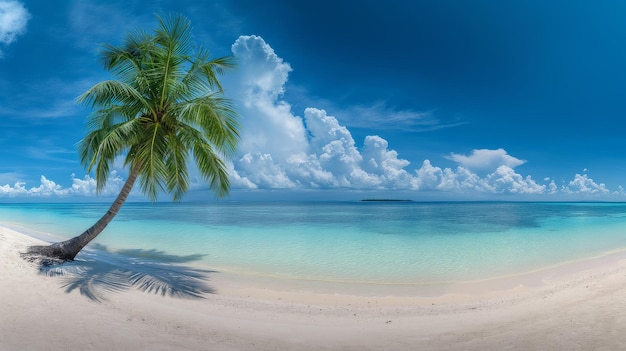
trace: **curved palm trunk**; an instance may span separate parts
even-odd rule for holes
[[[33,246],[29,248],[27,254],[31,255],[44,256],[48,258],[66,261],[73,260],[75,257],[86,245],[100,234],[116,215],[126,200],[138,176],[139,167],[134,167],[131,172],[122,189],[109,209],[96,223],[80,235],[62,242],[58,242],[48,246]]]

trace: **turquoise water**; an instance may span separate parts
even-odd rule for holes
[[[538,269],[563,262],[591,257],[626,248],[626,204],[618,203],[397,203],[387,202],[287,203],[238,203],[128,203],[91,247],[162,259],[179,257],[180,261],[190,260],[214,270],[286,278],[331,281],[388,283],[425,283],[474,280],[501,276]],[[108,204],[0,204],[0,225],[12,226],[40,237],[54,236],[67,237],[79,234],[98,219],[108,209]]]

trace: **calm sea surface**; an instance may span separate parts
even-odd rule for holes
[[[126,203],[118,215],[91,247],[134,255],[151,256],[156,259],[191,260],[215,270],[273,277],[353,282],[400,283],[424,283],[481,279],[534,270],[563,262],[587,258],[626,248],[626,203],[425,203],[359,202],[301,203],[297,202],[239,203]],[[50,241],[79,234],[98,219],[108,209],[108,204],[0,204],[0,225],[8,226]]]

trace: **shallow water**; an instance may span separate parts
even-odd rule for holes
[[[220,202],[216,203],[128,203],[91,247],[180,262],[192,261],[214,270],[286,278],[330,281],[416,284],[485,279],[534,270],[564,262],[591,257],[626,248],[626,203],[401,203],[389,202],[296,202],[248,203]],[[13,226],[47,240],[76,235],[96,221],[108,209],[108,204],[0,204],[0,225]]]

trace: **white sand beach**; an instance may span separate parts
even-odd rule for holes
[[[163,296],[134,289],[111,288],[95,299],[77,289],[68,289],[68,282],[61,277],[41,275],[36,266],[22,259],[19,254],[29,245],[38,244],[37,240],[7,228],[0,228],[0,350],[511,350],[626,350],[626,255],[619,253],[587,261],[568,264],[542,271],[490,281],[451,286],[447,292],[421,292],[419,287],[369,286],[316,286],[306,282],[286,283],[251,277],[232,278],[218,273],[210,275],[208,283],[215,292],[197,299]]]

